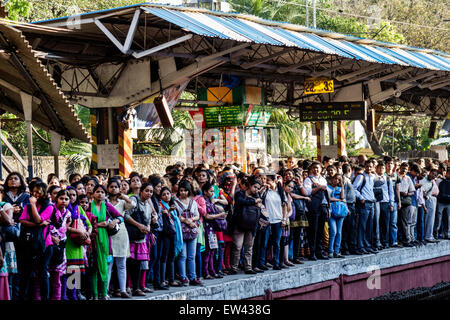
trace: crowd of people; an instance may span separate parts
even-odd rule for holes
[[[112,297],[129,298],[172,287],[200,286],[209,280],[239,273],[256,274],[272,269],[279,270],[319,259],[339,259],[351,255],[375,254],[387,248],[430,245],[450,237],[450,174],[445,163],[428,159],[406,162],[388,156],[378,159],[367,159],[363,156],[353,159],[343,156],[335,160],[324,157],[323,162],[290,158],[274,166],[252,168],[250,174],[240,171],[238,165],[210,165],[202,164],[186,168],[182,162],[166,168],[166,174],[145,177],[134,171],[126,178],[119,176],[73,174],[65,181],[52,174],[45,180],[34,178],[26,182],[19,172],[11,172],[2,185],[0,208],[0,300],[106,300]]]

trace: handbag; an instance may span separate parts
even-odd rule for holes
[[[217,237],[215,232],[209,232],[208,235],[209,248],[212,249],[218,249],[218,242]]]
[[[198,234],[198,230],[197,223],[195,223],[197,227],[192,228],[186,224],[182,222],[181,225],[183,237],[183,240],[192,240],[197,238]],[[192,218],[191,211],[193,200],[190,200],[187,210],[183,210],[184,216],[184,217],[188,219]],[[184,208],[181,202],[182,201],[176,200],[179,204],[180,208]]]
[[[51,257],[49,265],[52,266],[57,266],[63,263],[64,259],[64,254],[65,250],[66,240],[61,240],[58,245],[54,244],[53,247],[52,257]]]
[[[120,229],[120,225],[121,224],[117,223],[112,228],[108,226],[106,229],[107,229],[107,232],[109,236],[112,236],[118,233]],[[112,219],[108,219],[108,223],[111,223],[113,221]]]
[[[222,232],[227,230],[228,225],[227,221],[225,217],[219,217],[221,218],[216,218],[210,221],[209,221],[215,231]],[[219,214],[217,207],[208,199],[206,199],[206,204],[208,213],[215,214],[213,215]]]
[[[401,206],[403,207],[407,207],[411,205],[412,205],[412,197],[410,196],[401,196]]]
[[[163,224],[163,231],[161,232],[167,236],[174,236],[176,233],[175,224],[173,218],[169,215],[171,215],[170,210],[168,214],[162,214]]]
[[[71,232],[69,236],[71,240],[80,246],[85,245],[90,245],[91,243],[90,237],[85,238],[87,239],[82,239],[80,234],[75,232]],[[72,224],[72,228],[85,232],[86,232],[86,229],[83,222],[81,218],[78,218],[73,220]]]

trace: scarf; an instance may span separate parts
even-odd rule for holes
[[[84,210],[81,206],[77,206],[78,211],[81,218],[85,225],[86,229],[92,228],[92,225],[87,215],[84,211]]]
[[[176,212],[178,211],[174,210],[169,211],[171,209],[170,208],[169,204],[162,200],[160,202],[171,214],[173,218],[175,226],[176,231],[174,247],[175,247],[175,257],[176,257],[182,252],[183,248],[183,238],[181,226],[181,223]]]
[[[107,261],[109,253],[109,238],[107,233],[106,228],[98,228],[97,233],[97,237],[96,241],[97,245],[97,258],[98,270],[102,281],[107,283],[108,279],[108,263]],[[102,201],[100,209],[100,214],[98,211],[94,201],[92,201],[91,206],[91,210],[92,214],[98,218],[98,223],[106,221],[106,205],[104,201]]]

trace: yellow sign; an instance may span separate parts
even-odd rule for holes
[[[318,79],[310,78],[305,80],[304,85],[304,93],[307,94],[328,93],[334,92],[334,85],[333,80],[327,79]]]

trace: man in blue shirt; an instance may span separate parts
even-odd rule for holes
[[[353,184],[357,200],[359,200],[357,204],[357,211],[359,212],[358,235],[358,248],[356,252],[357,254],[378,253],[377,249],[372,247],[372,236],[374,212],[374,204],[376,201],[373,190],[375,177],[372,172],[374,168],[372,162],[369,160],[365,162],[365,168],[364,172],[356,177]]]
[[[355,254],[357,247],[357,238],[358,216],[355,211],[355,206],[356,198],[355,191],[353,185],[351,181],[352,172],[352,168],[350,164],[346,163],[342,165],[343,177],[343,184],[347,207],[349,212],[348,213],[344,220],[342,234],[342,255]]]

